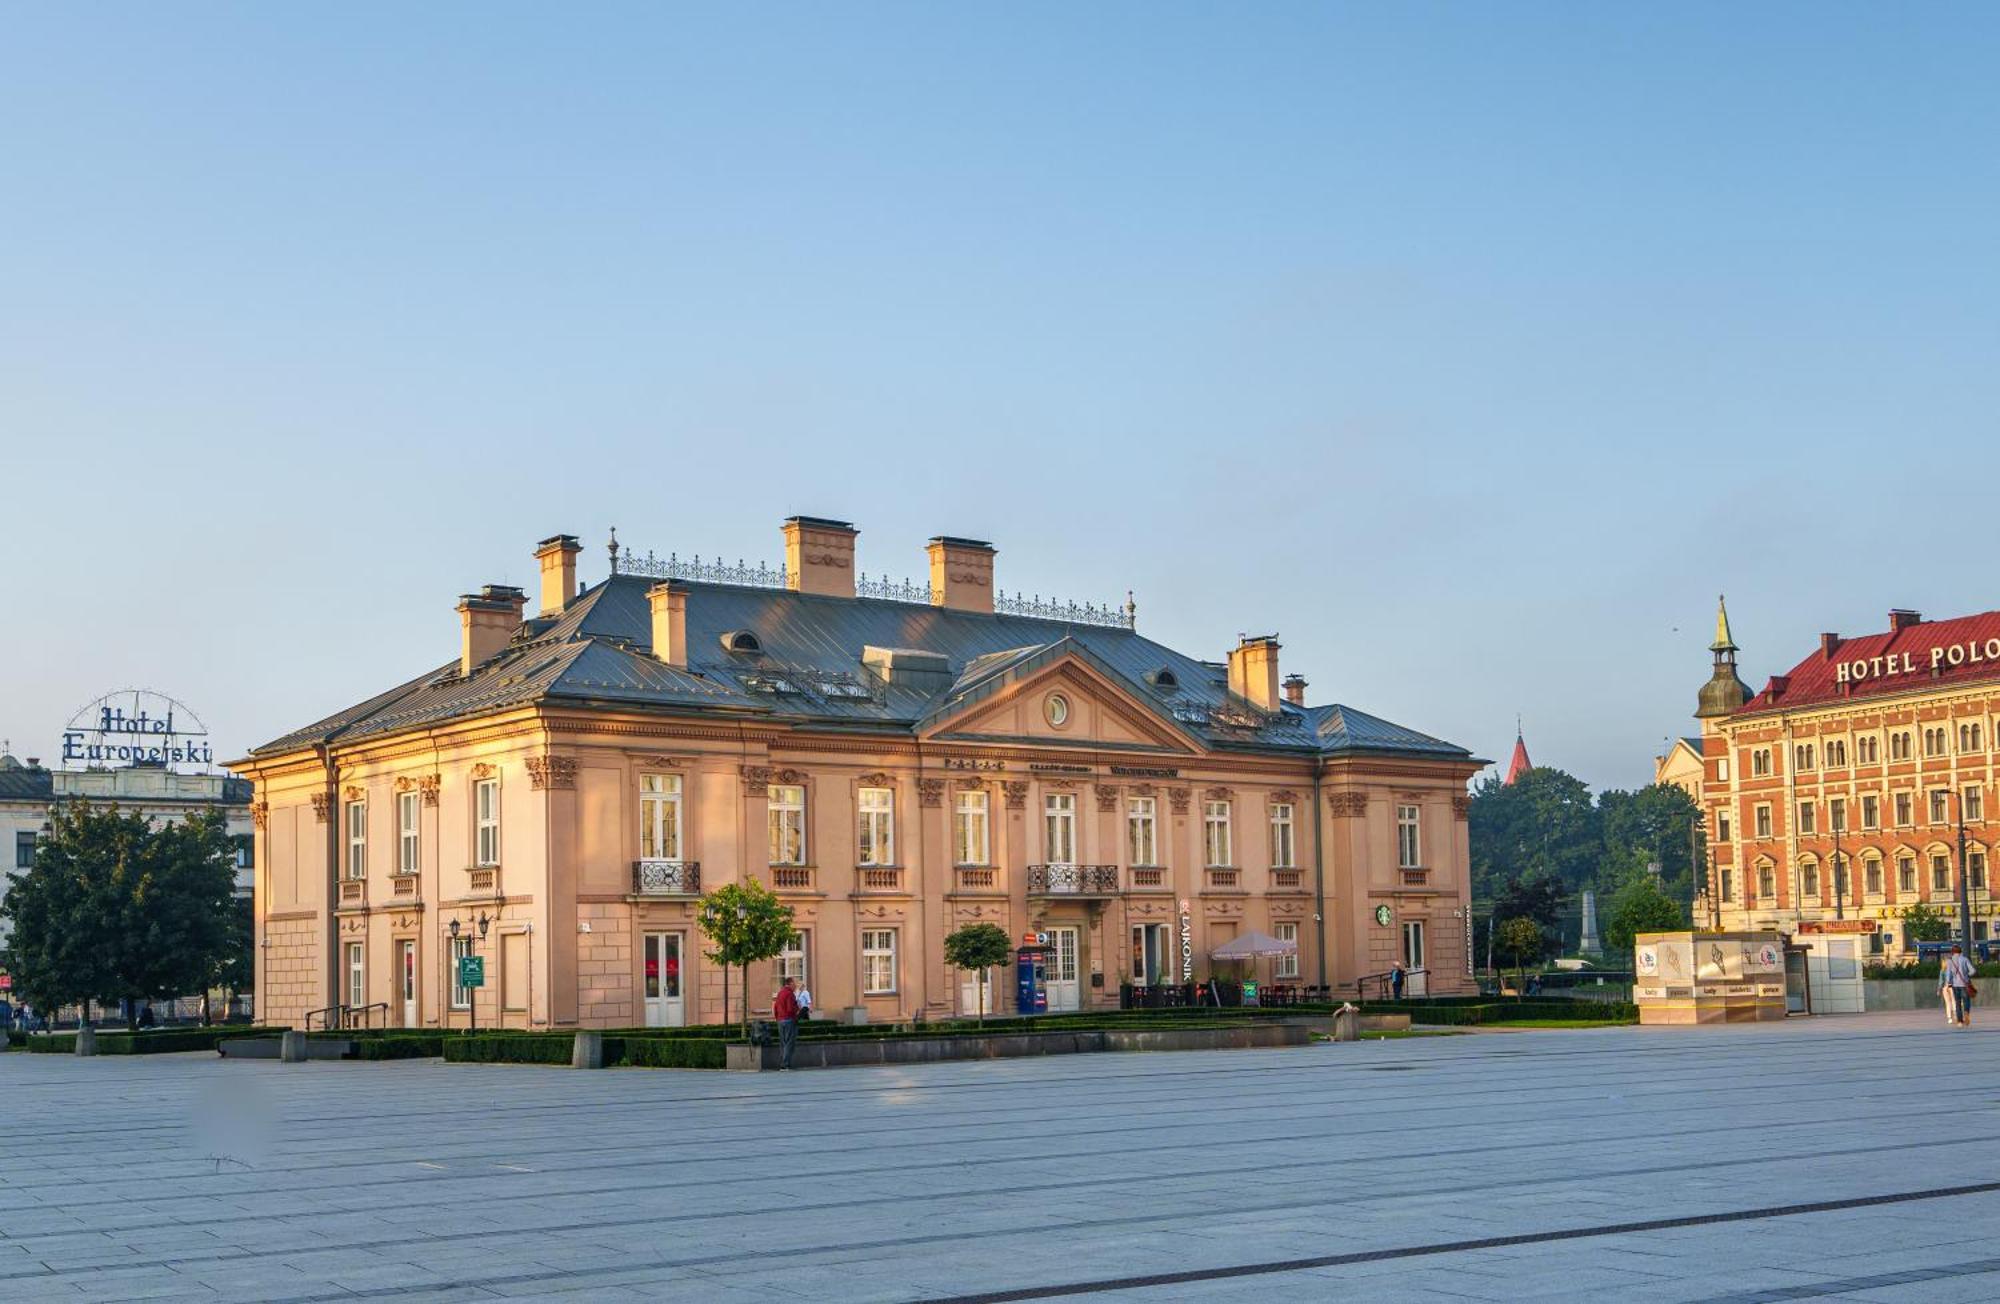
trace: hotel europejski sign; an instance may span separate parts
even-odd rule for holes
[[[1928,661],[1920,661],[1917,655],[1908,651],[1838,662],[1835,668],[1835,683],[1851,683],[1913,673],[1921,669],[1933,671],[1965,665],[1989,662],[2000,663],[2000,637],[1981,641],[1973,640],[1930,648]]]
[[[212,766],[213,758],[207,730],[185,705],[169,697],[144,690],[122,690],[93,701],[69,720],[62,738],[61,760],[66,764],[111,765]]]

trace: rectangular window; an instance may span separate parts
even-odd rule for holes
[[[1879,797],[1872,795],[1864,795],[1861,799],[1861,825],[1864,830],[1871,830],[1879,827]]]
[[[1775,899],[1775,876],[1774,871],[1770,866],[1758,867],[1757,876],[1757,888],[1759,899],[1768,901]]]
[[[1810,801],[1803,801],[1799,803],[1798,817],[1798,832],[1802,835],[1812,835],[1817,832],[1816,823],[1816,812],[1814,803]]]
[[[1961,800],[1962,818],[1967,822],[1975,822],[1983,820],[1983,789],[1976,785],[1962,789]]]
[[[1048,864],[1074,864],[1076,857],[1076,799],[1073,794],[1053,793],[1045,796],[1045,848]]]
[[[398,820],[398,870],[400,874],[411,875],[419,872],[421,864],[420,815],[421,804],[418,792],[405,792],[397,796]]]
[[[1152,797],[1133,797],[1128,799],[1127,816],[1127,833],[1129,864],[1136,866],[1154,866],[1159,864],[1157,830],[1157,799]]]
[[[1275,803],[1270,808],[1271,864],[1273,868],[1295,868],[1294,823],[1294,807],[1289,803]]]
[[[1227,801],[1206,801],[1204,805],[1204,852],[1207,866],[1233,866],[1231,830],[1231,804]]]
[[[1970,881],[1969,886],[1973,889],[1984,890],[1986,886],[1986,857],[1984,852],[1976,849],[1969,849],[1967,853],[1967,862]]]
[[[1420,808],[1414,805],[1398,805],[1396,809],[1398,842],[1399,866],[1403,868],[1422,868],[1421,849]]]
[[[802,865],[806,863],[806,831],[805,788],[798,785],[772,785],[768,791],[769,845],[769,863],[773,865]]]
[[[360,1007],[366,1004],[364,961],[364,945],[360,943],[349,943],[346,948],[347,1004],[352,1007]]]
[[[1820,894],[1818,866],[1809,862],[1801,868],[1802,889],[1802,896],[1809,901],[1818,898]]]
[[[37,834],[30,831],[21,831],[16,833],[16,869],[30,869],[34,864]]]
[[[981,789],[967,789],[957,793],[954,814],[954,848],[955,862],[960,865],[986,865],[990,863],[989,794]]]
[[[459,960],[472,954],[473,941],[468,935],[450,939],[449,951],[450,961],[450,1007],[455,1010],[470,1009],[472,997],[472,989],[460,985],[458,980],[459,970]]]
[[[1947,793],[1941,790],[1933,790],[1929,795],[1929,819],[1931,823],[1938,824],[1946,822],[1949,818]]]
[[[863,865],[891,865],[895,863],[893,833],[893,791],[887,788],[868,787],[857,790],[858,823],[857,842],[859,863]]]
[[[892,929],[864,930],[862,934],[863,988],[864,994],[873,995],[892,994],[896,991],[896,963],[897,931]]]
[[[1849,863],[1845,857],[1836,857],[1833,862],[1833,891],[1837,900],[1843,902],[1849,899]]]
[[[1406,970],[1417,970],[1425,967],[1425,941],[1424,922],[1415,920],[1404,921],[1402,929],[1403,963]]]
[[[1846,831],[1846,803],[1844,798],[1831,798],[1829,802],[1829,824],[1832,831],[1839,832]]]
[[[1728,782],[1730,775],[1730,762],[1727,756],[1716,759],[1717,778],[1718,782]]]
[[[498,795],[499,782],[495,779],[478,780],[474,785],[476,838],[475,842],[476,866],[490,867],[499,865],[500,813]]]
[[[800,989],[809,990],[810,946],[809,930],[793,933],[785,949],[777,956],[777,974],[779,981],[790,977]]]
[[[1295,949],[1293,952],[1276,958],[1273,977],[1280,979],[1296,979],[1299,975],[1299,958]],[[1299,926],[1297,922],[1276,922],[1273,927],[1276,940],[1297,943]]]
[[[1771,810],[1769,806],[1761,804],[1754,808],[1754,836],[1760,839],[1773,837]]]
[[[367,873],[366,858],[366,803],[361,801],[347,803],[347,877],[351,880],[365,879]]]
[[[1932,893],[1948,893],[1952,884],[1948,857],[1942,853],[1934,853],[1931,858]]]
[[[1898,859],[1898,888],[1900,893],[1911,894],[1916,892],[1916,872],[1914,860],[1906,856]]]
[[[641,858],[674,861],[683,860],[683,779],[680,775],[644,774],[641,778],[640,807],[641,822],[640,843]]]
[[[1732,835],[1731,826],[1731,818],[1728,810],[1718,810],[1716,818],[1718,843],[1729,843]]]
[[[1877,859],[1869,859],[1864,862],[1864,889],[1868,894],[1879,896],[1883,893],[1883,872],[1881,862]]]
[[[1725,868],[1719,871],[1720,895],[1722,901],[1726,903],[1733,903],[1733,871]]]
[[[1753,777],[1768,777],[1771,772],[1771,752],[1769,748],[1759,748],[1752,751],[1751,758],[1752,763],[1751,770]]]

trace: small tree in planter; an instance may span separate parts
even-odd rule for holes
[[[1525,993],[1524,968],[1529,959],[1539,963],[1546,952],[1546,938],[1538,921],[1525,916],[1518,916],[1500,921],[1495,939],[1501,952],[1513,959],[1517,976],[1517,992]]]
[[[699,929],[715,946],[704,954],[724,967],[724,1019],[726,1023],[728,999],[727,986],[729,966],[739,966],[742,975],[744,1032],[747,1041],[749,1016],[747,969],[749,964],[775,958],[783,952],[794,933],[792,908],[782,904],[772,892],[756,880],[726,884],[705,896],[696,915]]]
[[[1012,953],[1012,942],[1004,930],[991,922],[965,925],[950,934],[944,939],[944,957],[949,965],[961,971],[977,971],[979,984],[976,1020],[982,1025],[986,1000],[987,972],[991,967],[1006,963]]]

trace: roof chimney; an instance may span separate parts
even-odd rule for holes
[[[1843,642],[1841,636],[1832,632],[1823,632],[1820,637],[1821,653],[1823,660],[1831,660]]]
[[[1280,700],[1278,657],[1279,645],[1275,635],[1242,636],[1237,648],[1230,652],[1228,660],[1228,686],[1230,692],[1245,699],[1263,711],[1276,711]]]
[[[931,604],[949,609],[992,613],[994,609],[993,564],[995,549],[985,541],[941,535],[930,538],[927,548],[930,565]]]
[[[559,614],[577,590],[577,560],[582,548],[575,536],[560,534],[541,541],[537,546],[535,555],[540,564],[540,615],[547,616]]]
[[[825,518],[794,516],[783,521],[788,588],[801,593],[848,597],[856,596],[854,561],[855,540],[859,532],[849,523]]]
[[[1918,612],[1906,609],[1892,609],[1889,613],[1889,626],[1892,633],[1901,631],[1917,624],[1921,623],[1922,617]]]
[[[652,650],[655,657],[666,665],[686,670],[688,649],[686,628],[687,586],[682,581],[670,580],[654,584],[648,591],[652,623]]]
[[[470,676],[474,669],[503,650],[523,618],[526,598],[522,590],[511,586],[488,584],[479,593],[463,595],[456,608],[461,617],[461,676]]]
[[[1284,677],[1282,684],[1284,698],[1290,704],[1301,707],[1305,706],[1305,695],[1309,683],[1302,675],[1292,674]]]

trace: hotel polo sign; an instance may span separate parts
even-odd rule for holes
[[[2000,638],[1992,638],[1982,641],[1972,640],[1930,648],[1927,655],[1906,651],[1838,662],[1835,667],[1835,683],[1842,684],[1864,682],[1928,670],[1933,673],[1949,668],[1987,663],[2000,664]]]
[[[78,711],[65,726],[60,755],[64,766],[111,767],[143,765],[169,768],[213,766],[213,757],[208,731],[196,715],[181,702],[150,690],[125,689],[103,696]]]

